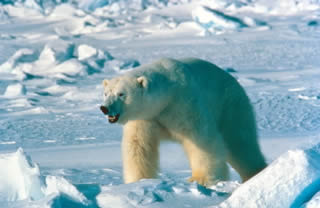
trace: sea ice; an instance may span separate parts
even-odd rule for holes
[[[54,200],[58,200],[61,195],[67,196],[70,199],[76,204],[88,205],[86,197],[64,178],[56,176],[47,176],[45,177],[40,174],[39,166],[31,160],[29,156],[25,154],[23,150],[20,147],[16,152],[12,153],[0,154],[0,166],[2,167],[0,170],[0,204],[5,204],[11,202],[15,202],[24,200],[28,201],[38,201],[39,204],[44,199],[48,199],[52,201],[46,203],[51,204]]]
[[[37,61],[39,65],[47,65],[60,63],[65,61],[73,57],[74,47],[75,47],[73,43],[60,40],[58,41],[53,41],[45,45],[45,46],[41,53],[38,61]]]
[[[19,83],[15,84],[13,84],[8,86],[6,89],[5,94],[4,92],[4,97],[10,98],[15,97],[21,96],[25,95],[27,91],[25,86]]]
[[[78,48],[77,53],[78,51],[78,58],[80,61],[97,55],[98,54],[98,50],[95,48],[91,46],[84,44],[83,45],[79,45]]]
[[[319,144],[309,149],[303,150],[299,149],[295,150],[290,150],[281,156],[268,166],[267,168],[235,190],[231,196],[218,207],[223,208],[254,207],[268,207],[272,208],[295,207],[299,207],[301,206],[320,190],[320,144]],[[317,201],[315,197],[313,201]]]
[[[300,207],[303,208],[318,208],[320,204],[320,192],[319,192],[313,196],[310,200],[311,201],[307,201],[303,206]]]
[[[43,187],[45,187],[44,182],[40,178],[40,171],[38,165],[32,162],[31,159],[26,156],[22,149],[18,149],[18,151],[14,153],[2,154],[0,156],[0,166],[2,167],[0,170],[0,201],[15,201],[28,199],[33,200],[37,200],[44,197]]]
[[[123,207],[127,208],[140,207],[169,207],[177,201],[187,201],[191,208],[199,206],[199,202],[201,202],[201,206],[213,204],[217,204],[226,198],[228,194],[213,189],[209,189],[195,183],[189,183],[185,181],[181,182],[171,180],[165,181],[158,179],[145,179],[135,183],[125,184],[111,187],[103,186],[101,193],[97,197],[98,205],[103,208]],[[205,198],[206,202],[203,202]]]
[[[30,49],[26,48],[24,48],[16,51],[7,61],[0,65],[0,72],[9,72],[13,70],[14,68],[20,64],[33,62],[34,61],[38,58],[38,54],[34,51]]]
[[[201,25],[204,29],[212,33],[223,32],[226,30],[235,30],[241,28],[248,27],[248,25],[246,24],[239,18],[234,17],[223,13],[223,12],[204,6],[199,6],[192,11],[192,16],[195,22],[196,22]]]

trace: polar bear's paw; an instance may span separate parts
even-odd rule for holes
[[[203,186],[207,186],[206,187],[214,184],[215,182],[210,179],[210,177],[200,174],[196,174],[194,175],[190,178],[187,180],[190,182],[196,182],[201,185]]]
[[[191,178],[188,179],[189,182],[196,182],[201,185],[207,187],[214,185],[221,181],[225,181],[229,178],[229,174],[226,164],[225,167],[223,167],[217,168],[218,172],[203,171],[195,170],[192,171],[192,175]]]

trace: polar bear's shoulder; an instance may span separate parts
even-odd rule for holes
[[[161,58],[154,62],[149,64],[144,65],[126,73],[125,75],[132,76],[136,77],[141,76],[153,77],[160,74],[165,75],[166,73],[166,75],[174,73],[177,69],[181,69],[184,68],[184,64],[178,60],[170,58]]]
[[[177,68],[178,67],[183,67],[181,66],[182,64],[179,60],[171,58],[162,58],[160,59],[156,62],[154,63],[160,65],[160,68],[169,69]]]

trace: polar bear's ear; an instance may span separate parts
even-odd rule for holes
[[[146,88],[148,83],[148,81],[146,77],[145,76],[141,76],[137,78],[137,80],[139,84],[139,86]]]
[[[108,80],[104,79],[106,80],[103,80],[103,83],[102,83],[105,88],[108,84]]]

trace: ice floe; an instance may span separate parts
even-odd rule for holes
[[[38,165],[32,161],[30,157],[24,153],[24,152],[20,147],[16,152],[12,153],[0,154],[0,164],[2,168],[0,171],[0,204],[11,203],[21,201],[20,204],[27,207],[30,202],[38,203],[43,205],[43,199],[51,199],[46,205],[48,207],[62,196],[65,196],[71,199],[75,204],[88,205],[86,197],[64,178],[56,176],[42,176]]]
[[[275,208],[290,207],[301,207],[306,202],[310,200],[320,189],[320,145],[318,144],[308,149],[302,150],[303,149],[290,150],[271,163],[267,168],[236,189],[228,199],[222,203],[219,207],[224,208],[251,207],[271,207]],[[316,196],[313,200],[316,201]]]

